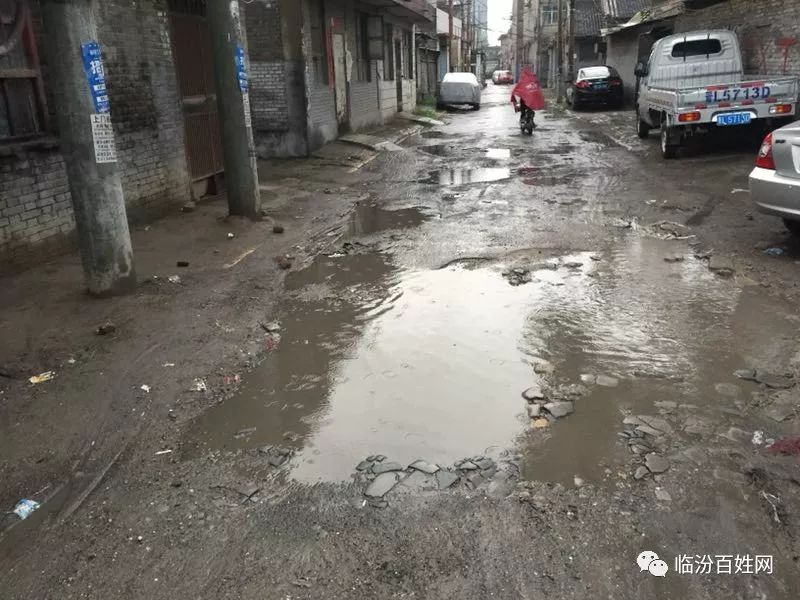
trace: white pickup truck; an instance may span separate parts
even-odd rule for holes
[[[745,76],[738,37],[733,31],[713,30],[671,35],[657,41],[654,45],[647,64],[640,63],[636,65],[637,87],[637,132],[640,138],[646,138],[651,129],[660,129],[662,155],[667,159],[676,157],[685,138],[701,131],[709,131],[718,127],[735,127],[760,122],[766,127],[776,127],[793,118],[796,113],[798,98],[798,79],[794,77]]]

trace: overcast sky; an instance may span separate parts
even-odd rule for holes
[[[488,0],[488,36],[490,45],[499,45],[498,36],[508,31],[510,24],[510,19],[512,11],[512,0]]]

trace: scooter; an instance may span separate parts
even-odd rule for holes
[[[523,104],[521,108],[520,121],[520,127],[522,134],[527,133],[528,135],[532,135],[533,131],[536,126],[534,121],[535,115],[535,111],[529,109]]]
[[[534,120],[535,114],[535,110],[543,110],[545,107],[545,99],[540,85],[538,79],[529,67],[525,67],[522,72],[518,81],[512,92],[511,101],[514,107],[515,111],[520,113],[520,128],[522,132],[531,135],[536,127]]]

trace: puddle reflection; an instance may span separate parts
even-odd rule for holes
[[[421,183],[435,184],[447,186],[452,185],[459,185],[483,182],[499,181],[510,178],[511,170],[508,168],[492,167],[494,168],[468,168],[450,169],[431,172],[427,178],[420,180]]]

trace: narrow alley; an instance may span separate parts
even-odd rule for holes
[[[0,291],[4,337],[32,367],[56,371],[55,380],[31,386],[6,363],[0,390],[3,504],[42,488],[41,508],[0,535],[1,587],[6,598],[467,598],[772,598],[798,598],[798,458],[766,451],[775,440],[797,436],[797,273],[800,249],[776,219],[755,213],[746,188],[758,141],[720,147],[697,145],[685,161],[663,162],[657,139],[637,139],[630,111],[540,111],[533,136],[520,133],[506,87],[488,85],[478,111],[448,110],[444,125],[384,128],[378,150],[338,140],[303,160],[269,159],[259,163],[266,220],[254,223],[228,218],[221,200],[132,231],[142,285],[137,294],[93,305],[64,283],[81,271],[73,255],[21,274]],[[680,555],[770,556],[770,573],[721,577],[672,573]],[[654,550],[671,568],[665,579],[639,572],[636,556]],[[191,240],[170,234],[188,225],[195,232]],[[115,330],[99,337],[93,330],[107,321]],[[762,252],[777,245],[785,250],[778,258]]]

